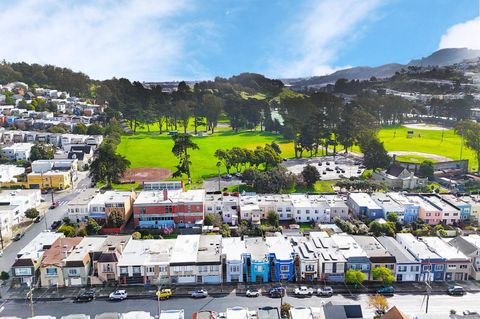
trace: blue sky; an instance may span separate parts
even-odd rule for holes
[[[0,4],[0,28],[5,46],[0,46],[0,58],[11,62],[22,61],[64,66],[87,73],[94,78],[128,77],[133,80],[154,81],[188,79],[208,79],[217,76],[227,77],[242,72],[258,72],[274,78],[320,75],[349,66],[374,66],[392,62],[405,63],[414,58],[423,57],[442,47],[470,47],[480,49],[479,0],[246,0],[242,1],[224,0],[197,1],[193,0],[156,0],[88,0],[84,1],[64,0],[2,0]]]

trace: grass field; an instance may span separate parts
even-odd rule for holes
[[[294,157],[293,142],[284,140],[281,136],[267,132],[249,131],[241,132],[236,134],[231,131],[221,131],[212,136],[200,137],[194,137],[193,140],[199,145],[200,149],[191,153],[193,182],[197,184],[204,178],[216,175],[217,171],[216,165],[217,161],[213,155],[216,149],[225,149],[237,146],[251,149],[277,140],[282,149],[282,157]],[[384,141],[387,151],[403,151],[420,152],[440,155],[459,160],[460,156],[461,137],[454,134],[453,130],[438,131],[430,130],[414,130],[414,137],[407,139],[407,130],[412,130],[403,127],[385,128],[379,131],[379,138]],[[173,170],[178,161],[171,152],[173,142],[170,136],[154,134],[138,134],[131,136],[122,136],[122,141],[118,148],[118,152],[126,156],[131,162],[133,167],[161,167]],[[474,152],[464,146],[462,159],[470,159],[470,169],[476,169],[477,162],[475,158]],[[327,182],[319,182],[315,187],[315,191],[331,191],[331,184]],[[404,157],[420,161],[425,159],[420,156],[410,155]],[[359,152],[359,148],[354,146],[353,151]],[[224,167],[221,172],[224,173]]]
[[[293,157],[293,143],[283,140],[280,135],[264,132],[241,132],[236,134],[230,131],[216,133],[212,136],[200,137],[194,137],[193,141],[198,144],[200,149],[191,152],[192,170],[192,178],[194,183],[198,182],[203,178],[216,175],[217,171],[216,165],[217,160],[214,156],[214,152],[218,149],[224,149],[231,148],[235,146],[252,149],[276,141],[282,149],[282,157]],[[171,152],[173,146],[173,142],[170,136],[154,134],[139,134],[131,136],[122,136],[122,140],[117,150],[121,154],[126,156],[131,162],[131,167],[160,167],[173,170],[178,161]],[[222,166],[222,173],[225,171]]]

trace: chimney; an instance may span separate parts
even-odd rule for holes
[[[165,189],[163,191],[163,199],[164,201],[168,200],[168,191],[169,190]]]

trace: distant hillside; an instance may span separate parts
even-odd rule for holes
[[[464,60],[480,57],[480,50],[475,50],[464,48],[450,48],[448,49],[442,49],[435,52],[428,56],[421,59],[411,61],[406,65],[395,63],[387,64],[376,67],[356,67],[340,70],[328,75],[322,76],[316,76],[309,78],[291,79],[281,80],[286,84],[291,85],[295,88],[306,87],[316,88],[335,83],[339,79],[344,78],[350,80],[363,80],[371,78],[373,76],[379,78],[385,78],[393,76],[398,71],[409,66],[431,66],[436,65],[441,66],[450,65],[461,62]]]
[[[442,49],[435,52],[429,56],[421,59],[409,61],[408,65],[417,66],[443,66],[450,65],[461,62],[465,60],[473,59],[479,57],[480,57],[480,50],[476,50],[464,48],[449,48],[445,49]]]

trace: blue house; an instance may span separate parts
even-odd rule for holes
[[[420,206],[409,198],[409,197],[397,192],[390,192],[386,194],[391,200],[397,204],[402,206],[403,211],[397,212],[398,218],[401,223],[410,223],[416,221],[418,217],[420,209]]]
[[[243,282],[261,283],[265,283],[269,281],[269,257],[268,259],[269,249],[267,244],[262,237],[254,237],[252,238],[247,238],[244,240],[245,244],[245,251],[243,254]]]
[[[288,240],[283,237],[267,237],[266,242],[269,248],[268,256],[270,268],[270,273],[269,275],[270,281],[276,282],[283,281],[293,281],[295,278],[294,255],[294,250],[291,244]]]
[[[353,213],[355,215],[359,217],[366,217],[371,220],[379,218],[383,218],[385,217],[383,208],[378,205],[370,196],[369,194],[365,193],[350,193],[347,200],[347,205]]]
[[[428,247],[425,243],[419,240],[409,233],[397,233],[396,239],[416,260],[420,262],[420,276],[419,281],[445,281],[445,269],[446,259],[441,257],[441,256],[430,249]]]
[[[463,220],[470,220],[472,207],[470,204],[464,201],[452,194],[443,194],[439,196],[441,196],[443,200],[458,208],[460,211],[460,219]]]

